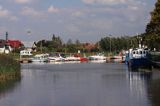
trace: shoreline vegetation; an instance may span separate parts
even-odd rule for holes
[[[20,79],[20,63],[12,57],[8,55],[4,55],[0,54],[0,82],[4,82],[10,80],[15,80]]]

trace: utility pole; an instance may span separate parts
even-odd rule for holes
[[[111,36],[113,35],[109,35],[110,39],[110,55],[111,53]]]
[[[6,41],[8,41],[8,32],[6,32]]]

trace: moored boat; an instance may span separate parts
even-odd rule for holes
[[[147,48],[137,48],[135,49],[129,49],[129,50],[126,54],[126,62],[130,68],[138,68],[145,67],[143,68],[147,67],[151,67],[152,64],[148,57],[149,49]]]
[[[106,57],[102,54],[98,53],[100,54],[89,56],[88,59],[91,60],[106,60]]]
[[[68,56],[67,58],[66,56],[66,61],[80,61],[80,57],[72,56]]]
[[[33,62],[47,62],[48,60],[48,56],[50,55],[46,54],[37,54],[30,60]]]
[[[50,54],[48,58],[48,61],[51,62],[58,62],[65,61],[65,58],[60,55],[62,54]]]

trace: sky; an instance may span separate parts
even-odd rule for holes
[[[75,40],[78,39],[82,42],[94,42],[98,41],[102,38],[111,35],[114,37],[127,35],[131,36],[136,34],[145,32],[145,28],[147,24],[150,20],[150,12],[154,9],[154,5],[156,2],[156,0],[0,0],[0,39],[4,39],[6,30],[9,34],[9,39],[18,39],[24,42],[30,42],[37,41],[43,39],[47,40],[51,39],[53,34],[61,37],[64,42],[65,42],[69,39]]]

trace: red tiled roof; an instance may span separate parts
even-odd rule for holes
[[[13,48],[18,48],[22,46],[23,45],[21,41],[17,40],[8,40],[7,43]]]

